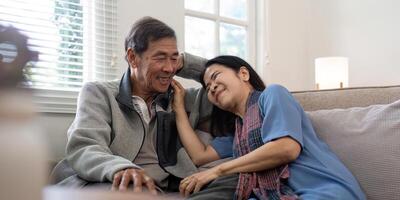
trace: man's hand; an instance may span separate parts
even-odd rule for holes
[[[154,181],[147,175],[146,175],[144,170],[142,169],[138,169],[128,168],[130,169],[125,169],[120,171],[116,173],[115,174],[113,178],[112,190],[115,191],[126,191],[128,188],[128,186],[132,181],[133,185],[133,191],[136,192],[142,192],[142,186],[145,185],[152,194],[157,195],[157,192],[156,187]]]

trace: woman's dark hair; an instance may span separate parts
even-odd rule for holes
[[[249,72],[249,83],[255,90],[262,91],[265,89],[265,85],[261,78],[251,66],[245,61],[239,57],[226,55],[222,55],[214,58],[210,60],[205,64],[205,68],[202,72],[200,76],[200,80],[203,88],[207,88],[204,82],[204,78],[205,72],[207,68],[214,64],[219,64],[231,69],[235,71],[235,72],[239,72],[241,67],[245,67]],[[214,136],[218,136],[233,135],[235,130],[235,120],[237,116],[235,114],[221,109],[216,106],[213,106],[213,110],[211,116],[211,121],[210,128],[211,132]]]

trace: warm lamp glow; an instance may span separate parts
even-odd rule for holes
[[[344,57],[322,57],[315,59],[315,78],[317,89],[328,89],[348,87],[348,58]]]

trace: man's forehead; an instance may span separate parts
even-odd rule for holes
[[[149,43],[148,50],[156,51],[160,51],[168,53],[178,53],[177,42],[175,38],[161,38],[161,39],[154,41],[150,41]]]

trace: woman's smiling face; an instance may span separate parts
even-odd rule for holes
[[[211,64],[206,70],[203,78],[206,88],[207,94],[209,101],[218,107],[224,110],[232,112],[237,112],[237,107],[241,101],[246,100],[248,93],[248,78],[242,72],[242,68],[238,73],[232,69],[220,64]]]

